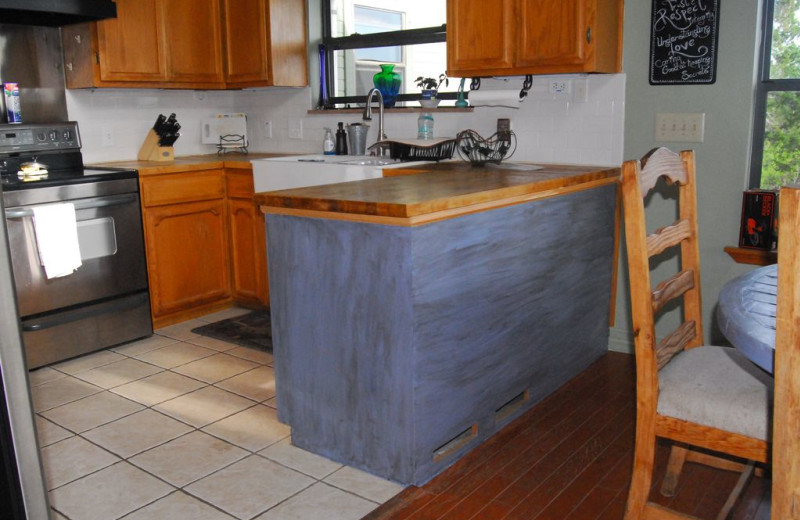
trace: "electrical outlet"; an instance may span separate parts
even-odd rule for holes
[[[104,124],[101,128],[101,136],[102,146],[107,147],[111,147],[115,145],[115,141],[113,127]]]
[[[665,142],[704,142],[704,123],[705,113],[656,113],[655,140]]]
[[[272,122],[270,121],[265,121],[264,123],[265,137],[270,140],[273,136],[273,129]]]
[[[569,94],[569,80],[551,80],[549,83],[549,92],[557,97],[562,97]]]
[[[506,117],[502,117],[497,119],[497,136],[502,139],[504,135],[508,138],[508,134],[511,130],[511,120]]]
[[[288,137],[291,139],[303,139],[303,130],[302,119],[298,118],[289,118],[288,124],[289,126],[289,133]]]
[[[511,120],[508,118],[497,118],[497,133],[506,132],[511,131]]]

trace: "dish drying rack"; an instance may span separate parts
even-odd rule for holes
[[[513,131],[509,130],[505,130],[494,134],[488,138],[484,138],[473,130],[464,130],[457,135],[456,139],[458,143],[457,150],[460,157],[465,160],[469,161],[472,165],[479,166],[488,163],[494,163],[499,164],[504,158],[509,157],[515,152],[516,146],[516,137]]]
[[[427,161],[437,161],[449,159],[453,156],[457,143],[457,139],[451,138],[441,138],[439,139],[423,140],[419,139],[397,140],[387,140],[379,141],[369,147],[369,150],[383,149],[388,150],[388,154],[393,160],[408,161],[418,160]]]

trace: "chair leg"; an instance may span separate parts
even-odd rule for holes
[[[676,490],[681,472],[687,457],[687,449],[676,445],[672,445],[666,471],[660,492],[664,497],[673,497]]]
[[[644,511],[647,504],[649,493],[652,483],[652,473],[655,456],[655,437],[649,432],[640,430],[647,430],[647,426],[643,428],[637,424],[637,433],[634,450],[634,460],[631,481],[626,506],[624,520],[641,520],[644,516]]]
[[[728,497],[722,509],[717,516],[715,520],[725,520],[727,518],[748,482],[752,476],[754,471],[754,463],[751,461],[746,465],[739,478],[736,485]]]

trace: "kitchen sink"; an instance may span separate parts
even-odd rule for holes
[[[384,168],[404,167],[421,163],[400,162],[387,157],[342,155],[342,156],[314,154],[278,157],[252,160],[255,192],[264,192],[369,179],[382,177]]]

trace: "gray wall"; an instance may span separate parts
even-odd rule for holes
[[[721,286],[727,281],[753,267],[736,264],[722,249],[729,245],[737,245],[742,191],[747,188],[753,103],[753,87],[756,75],[755,59],[760,30],[761,0],[725,0],[720,2],[720,20],[717,79],[713,85],[650,86],[648,80],[651,1],[629,0],[625,2],[624,38],[624,71],[627,75],[624,155],[626,159],[639,158],[653,147],[666,145],[674,150],[695,149],[697,154],[697,181],[703,305],[706,341],[720,338],[713,319],[713,313]],[[704,143],[659,143],[654,140],[655,115],[659,112],[706,112]],[[626,264],[623,259],[618,290],[617,321],[611,332],[611,349],[626,351],[632,347]],[[673,317],[666,317],[658,327],[659,334],[673,323]],[[648,209],[648,218],[654,215],[654,210]]]

